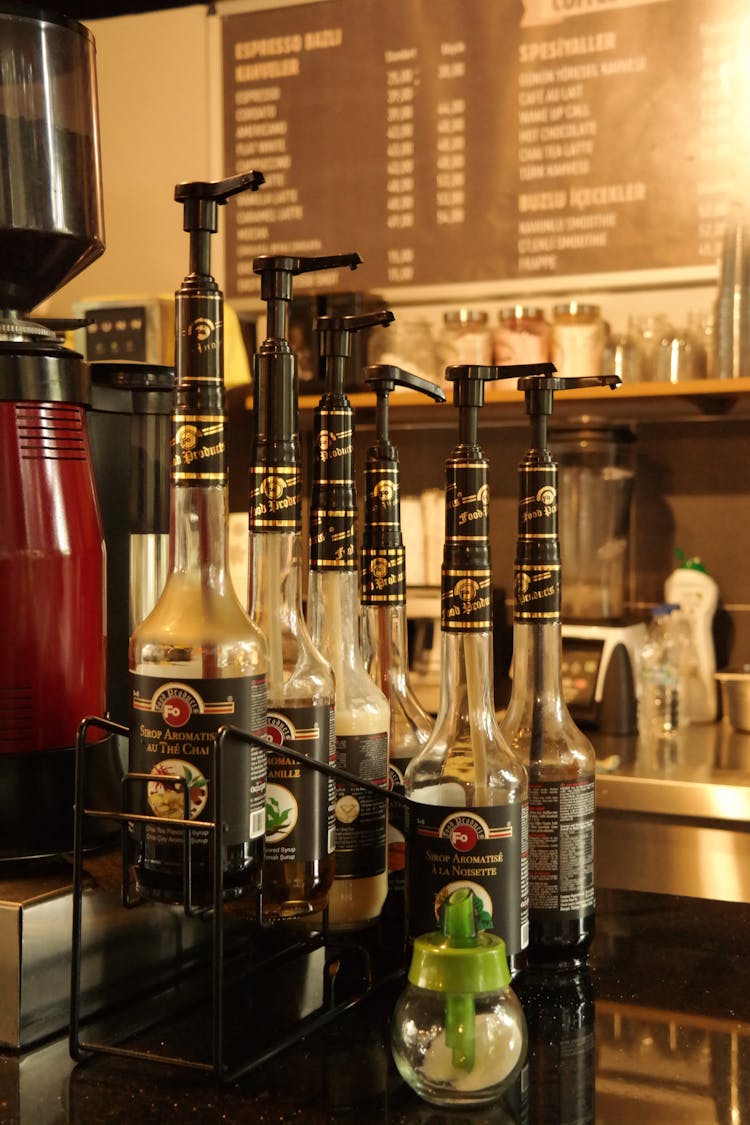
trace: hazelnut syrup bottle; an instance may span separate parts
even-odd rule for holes
[[[169,571],[164,589],[152,611],[135,630],[130,641],[130,770],[154,776],[137,790],[140,812],[155,819],[136,826],[136,887],[144,897],[172,903],[207,905],[213,901],[213,840],[208,829],[194,828],[189,846],[192,871],[189,887],[184,877],[185,831],[175,821],[197,825],[211,818],[210,788],[215,735],[223,725],[232,725],[262,737],[266,728],[266,643],[259,629],[249,620],[235,594],[227,564],[227,482],[223,369],[223,296],[210,272],[210,237],[218,228],[218,207],[238,191],[258,189],[263,175],[252,172],[221,181],[178,183],[174,198],[184,206],[184,228],[190,235],[190,270],[176,294],[175,321],[176,388],[172,418],[170,498]],[[223,879],[226,898],[256,890],[260,879],[265,825],[265,753],[227,740],[223,762]]]
[[[594,932],[595,901],[594,872],[595,756],[591,743],[575,724],[564,701],[561,677],[561,577],[557,507],[558,467],[547,445],[547,421],[552,412],[554,392],[577,386],[616,385],[617,377],[555,378],[553,364],[538,364],[533,373],[521,377],[517,386],[525,392],[526,410],[531,420],[531,446],[519,466],[518,536],[514,572],[513,677],[511,698],[500,728],[509,745],[525,763],[529,774],[529,961],[577,961],[585,957]]]
[[[492,573],[490,560],[488,462],[478,442],[478,417],[487,381],[501,377],[499,367],[480,365],[448,366],[445,378],[452,381],[459,422],[458,442],[445,463],[445,542],[441,575],[441,667],[439,708],[431,738],[406,769],[405,788],[409,800],[406,889],[409,939],[434,930],[446,897],[460,885],[472,890],[477,927],[495,931],[505,941],[512,972],[520,967],[528,940],[527,834],[528,787],[526,770],[499,730],[494,707],[492,623]]]

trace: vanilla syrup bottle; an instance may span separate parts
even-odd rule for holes
[[[190,270],[176,294],[175,321],[176,390],[172,417],[169,554],[169,572],[161,597],[130,639],[130,771],[153,775],[153,780],[135,789],[140,811],[156,820],[136,826],[136,887],[143,896],[164,902],[209,905],[213,896],[213,840],[207,829],[191,832],[192,880],[186,888],[183,873],[185,832],[169,822],[186,819],[198,825],[212,815],[209,794],[215,734],[225,723],[262,736],[266,727],[266,644],[260,631],[247,617],[234,592],[227,565],[227,476],[224,435],[225,411],[223,376],[223,296],[210,272],[210,237],[218,228],[218,207],[238,191],[258,189],[263,175],[252,172],[214,183],[196,182],[177,184],[174,198],[184,205],[184,228],[190,235]],[[260,879],[265,823],[265,752],[227,741],[223,761],[223,879],[226,898],[256,889]],[[190,795],[185,819],[185,789]]]
[[[501,734],[495,717],[492,642],[492,577],[490,560],[488,462],[477,440],[479,408],[483,405],[485,382],[501,377],[502,368],[480,365],[448,366],[445,377],[454,384],[454,400],[459,416],[458,442],[445,463],[446,532],[441,577],[441,675],[439,708],[431,738],[406,769],[405,788],[409,798],[406,883],[409,938],[435,930],[444,900],[459,885],[472,889],[478,928],[494,930],[505,942],[512,971],[519,969],[528,940],[527,826],[528,814],[528,787],[526,771]]]
[[[390,711],[387,699],[371,679],[364,665],[360,639],[360,607],[356,533],[357,508],[354,475],[354,414],[344,390],[345,361],[350,353],[352,333],[367,327],[392,323],[393,314],[386,310],[359,316],[328,316],[315,319],[327,388],[315,411],[315,441],[310,523],[310,569],[308,589],[308,617],[313,639],[333,667],[336,684],[336,765],[375,785],[387,786]],[[387,801],[364,789],[336,779],[336,875],[329,896],[329,924],[336,929],[354,929],[373,924],[379,917],[387,894]]]
[[[364,472],[364,522],[361,555],[362,642],[365,667],[390,704],[389,751],[389,788],[404,793],[404,772],[412,758],[426,745],[433,728],[434,718],[426,712],[412,689],[409,673],[406,597],[406,562],[400,515],[400,476],[398,452],[389,435],[389,394],[398,386],[417,391],[439,402],[446,401],[443,389],[420,377],[390,365],[370,365],[363,370],[364,381],[376,394],[376,442],[368,449]],[[401,807],[394,803],[389,806],[388,843],[389,914],[394,916],[401,930],[404,918],[405,816]]]
[[[335,765],[335,685],[332,669],[310,636],[302,610],[301,531],[302,474],[297,424],[298,402],[297,360],[288,340],[288,312],[294,275],[341,266],[355,268],[361,258],[353,254],[335,257],[308,258],[264,256],[254,259],[254,271],[261,276],[261,295],[267,306],[267,336],[253,359],[255,433],[251,459],[249,517],[249,614],[268,642],[268,736],[279,748],[268,756],[265,851],[262,896],[263,917],[269,919],[311,916],[325,908],[335,871],[334,830],[335,785],[333,780],[285,755],[282,743],[323,764]]]
[[[529,809],[530,961],[575,961],[584,958],[594,932],[594,865],[595,755],[592,745],[575,724],[564,701],[561,677],[561,574],[557,515],[558,467],[547,445],[547,425],[556,391],[579,386],[617,385],[618,377],[555,378],[553,364],[542,364],[519,380],[531,422],[531,446],[519,466],[518,532],[514,581],[513,676],[511,698],[500,728],[510,747],[525,763],[529,773]]]

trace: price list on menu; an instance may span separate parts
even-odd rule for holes
[[[241,195],[227,211],[227,294],[235,298],[258,293],[252,258],[262,254],[324,255],[357,250],[365,260],[354,283],[350,274],[302,275],[295,287],[375,289],[714,265],[724,227],[750,192],[750,70],[745,64],[750,37],[750,12],[744,0],[599,0],[598,4],[537,0],[326,0],[223,17],[224,130],[226,173],[252,168],[265,172],[266,184],[257,194]]]

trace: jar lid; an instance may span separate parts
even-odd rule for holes
[[[588,303],[583,303],[576,300],[558,304],[554,306],[554,315],[570,315],[584,317],[599,317],[601,310],[599,305]]]
[[[415,938],[408,978],[410,983],[427,990],[457,994],[474,994],[502,991],[510,982],[505,943],[501,938],[487,931],[477,932],[474,911],[474,895],[469,887],[459,887],[448,896],[443,907],[440,930]]]
[[[443,319],[445,324],[452,327],[469,324],[478,325],[482,325],[486,324],[488,320],[488,316],[485,311],[465,308],[454,310],[450,310],[444,313]]]
[[[501,308],[498,312],[498,320],[515,319],[544,319],[544,313],[541,307],[518,304],[512,306]]]

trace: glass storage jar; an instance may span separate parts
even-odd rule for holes
[[[602,361],[606,332],[599,305],[578,302],[574,300],[554,306],[553,315],[551,357],[559,375],[566,377],[598,376],[602,370]]]
[[[485,311],[466,308],[445,311],[443,318],[443,329],[440,341],[440,355],[443,368],[453,364],[473,364],[490,365],[493,360],[493,347],[491,330],[488,321],[488,315]]]
[[[518,364],[546,362],[550,359],[550,327],[545,318],[543,310],[539,307],[517,304],[509,307],[501,308],[498,313],[498,323],[494,333],[494,363],[499,364]]]

